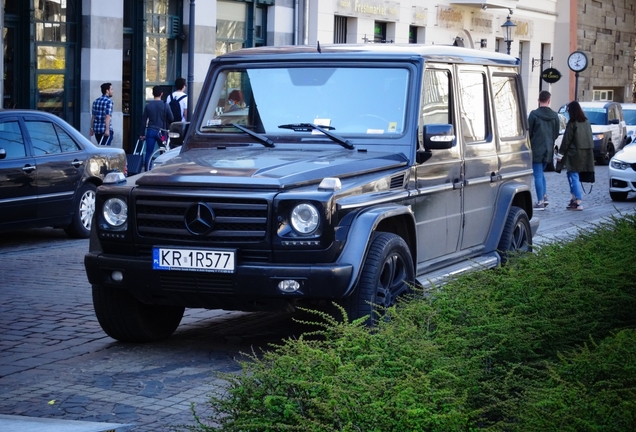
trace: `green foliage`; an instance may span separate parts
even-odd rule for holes
[[[344,323],[321,312],[315,312],[320,330],[283,343],[259,357],[255,355],[242,364],[243,374],[222,376],[228,383],[226,394],[211,397],[209,407],[213,415],[205,420],[195,417],[198,423],[194,430],[257,431],[471,431],[480,429],[496,431],[636,431],[636,284],[633,277],[633,253],[636,242],[636,218],[630,215],[609,221],[581,234],[572,242],[550,244],[529,255],[513,258],[506,267],[464,276],[427,295],[404,300],[388,311],[375,329],[366,328],[361,322]]]

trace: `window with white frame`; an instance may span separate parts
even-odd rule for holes
[[[597,90],[593,90],[593,100],[596,101],[613,101],[613,90],[603,89],[599,89]]]

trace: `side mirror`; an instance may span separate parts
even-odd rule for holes
[[[618,124],[620,123],[619,119],[613,119],[609,121],[609,124]]]
[[[453,125],[449,124],[431,124],[423,126],[423,138],[425,150],[432,150],[449,149],[456,145],[456,138]]]
[[[169,131],[169,135],[171,142],[171,147],[173,148],[182,145],[190,123],[188,122],[173,122],[170,126]]]

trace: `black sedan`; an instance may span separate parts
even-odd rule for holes
[[[61,228],[72,238],[85,238],[89,237],[95,205],[95,192],[107,173],[113,171],[126,172],[126,158],[123,149],[95,145],[62,119],[45,112],[29,110],[0,110],[0,231],[53,226]]]

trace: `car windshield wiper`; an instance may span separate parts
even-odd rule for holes
[[[202,129],[213,129],[234,128],[238,129],[255,138],[266,147],[272,148],[275,147],[274,142],[265,136],[252,131],[244,126],[234,123],[229,123],[227,124],[220,124],[216,125],[202,126]]]
[[[329,130],[333,130],[336,128],[329,126],[320,126],[315,124],[309,123],[297,123],[295,124],[289,124],[279,125],[278,128],[289,129],[296,131],[307,131],[316,130],[322,133],[328,137],[333,141],[339,144],[345,148],[351,150],[355,147],[347,140],[333,133],[329,132]]]

